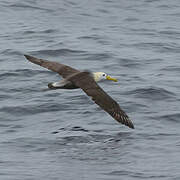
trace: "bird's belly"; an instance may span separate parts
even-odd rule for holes
[[[80,87],[78,87],[72,83],[70,82],[69,82],[62,87],[64,89],[76,89]]]
[[[50,89],[75,89],[80,88],[76,86],[76,85],[69,81],[61,81],[59,82],[49,83],[48,86]]]

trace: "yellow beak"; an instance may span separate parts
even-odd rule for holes
[[[106,77],[107,80],[111,80],[115,82],[119,81],[115,78],[113,78],[108,75]]]

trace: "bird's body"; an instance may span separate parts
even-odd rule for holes
[[[75,89],[80,88],[74,84],[70,81],[69,81],[66,79],[62,79],[61,81],[57,82],[49,83],[48,86],[50,89]],[[112,80],[116,82],[117,80],[114,78],[112,78],[104,73],[105,72],[95,72],[93,73],[89,73],[91,76],[92,74],[92,76],[96,83],[97,82],[102,81],[108,79],[108,80]]]
[[[112,99],[97,83],[98,82],[104,80],[111,80],[116,82],[118,80],[116,79],[111,77],[105,73],[103,72],[97,72],[93,73],[86,71],[82,71],[84,72],[75,69],[69,66],[55,62],[53,62],[46,60],[36,58],[31,56],[25,55],[26,58],[33,63],[37,64],[48,69],[58,73],[64,78],[59,82],[49,83],[48,86],[51,89],[74,89],[81,88],[87,95],[92,97],[92,100],[119,122],[126,125],[131,128],[135,128],[132,122],[126,114],[120,107],[117,102]]]

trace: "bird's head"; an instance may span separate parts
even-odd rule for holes
[[[103,72],[94,72],[93,75],[95,81],[98,82],[104,80],[110,80],[115,82],[119,81],[115,78],[112,78],[112,77]]]

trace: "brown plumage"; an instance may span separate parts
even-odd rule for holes
[[[134,126],[132,122],[126,114],[120,107],[118,103],[109,96],[95,81],[91,73],[89,72],[82,72],[68,66],[58,63],[36,58],[31,56],[25,55],[26,58],[33,63],[37,64],[48,69],[58,73],[69,83],[74,86],[77,87],[81,88],[88,96],[91,96],[93,101],[112,116],[114,119],[123,124],[129,127],[134,129]]]
[[[39,59],[32,56],[27,55],[23,55],[31,62],[34,63],[50,70],[56,72],[64,78],[66,78],[71,75],[75,73],[79,72],[81,72],[71,67],[60,63],[48,61],[48,60]]]

